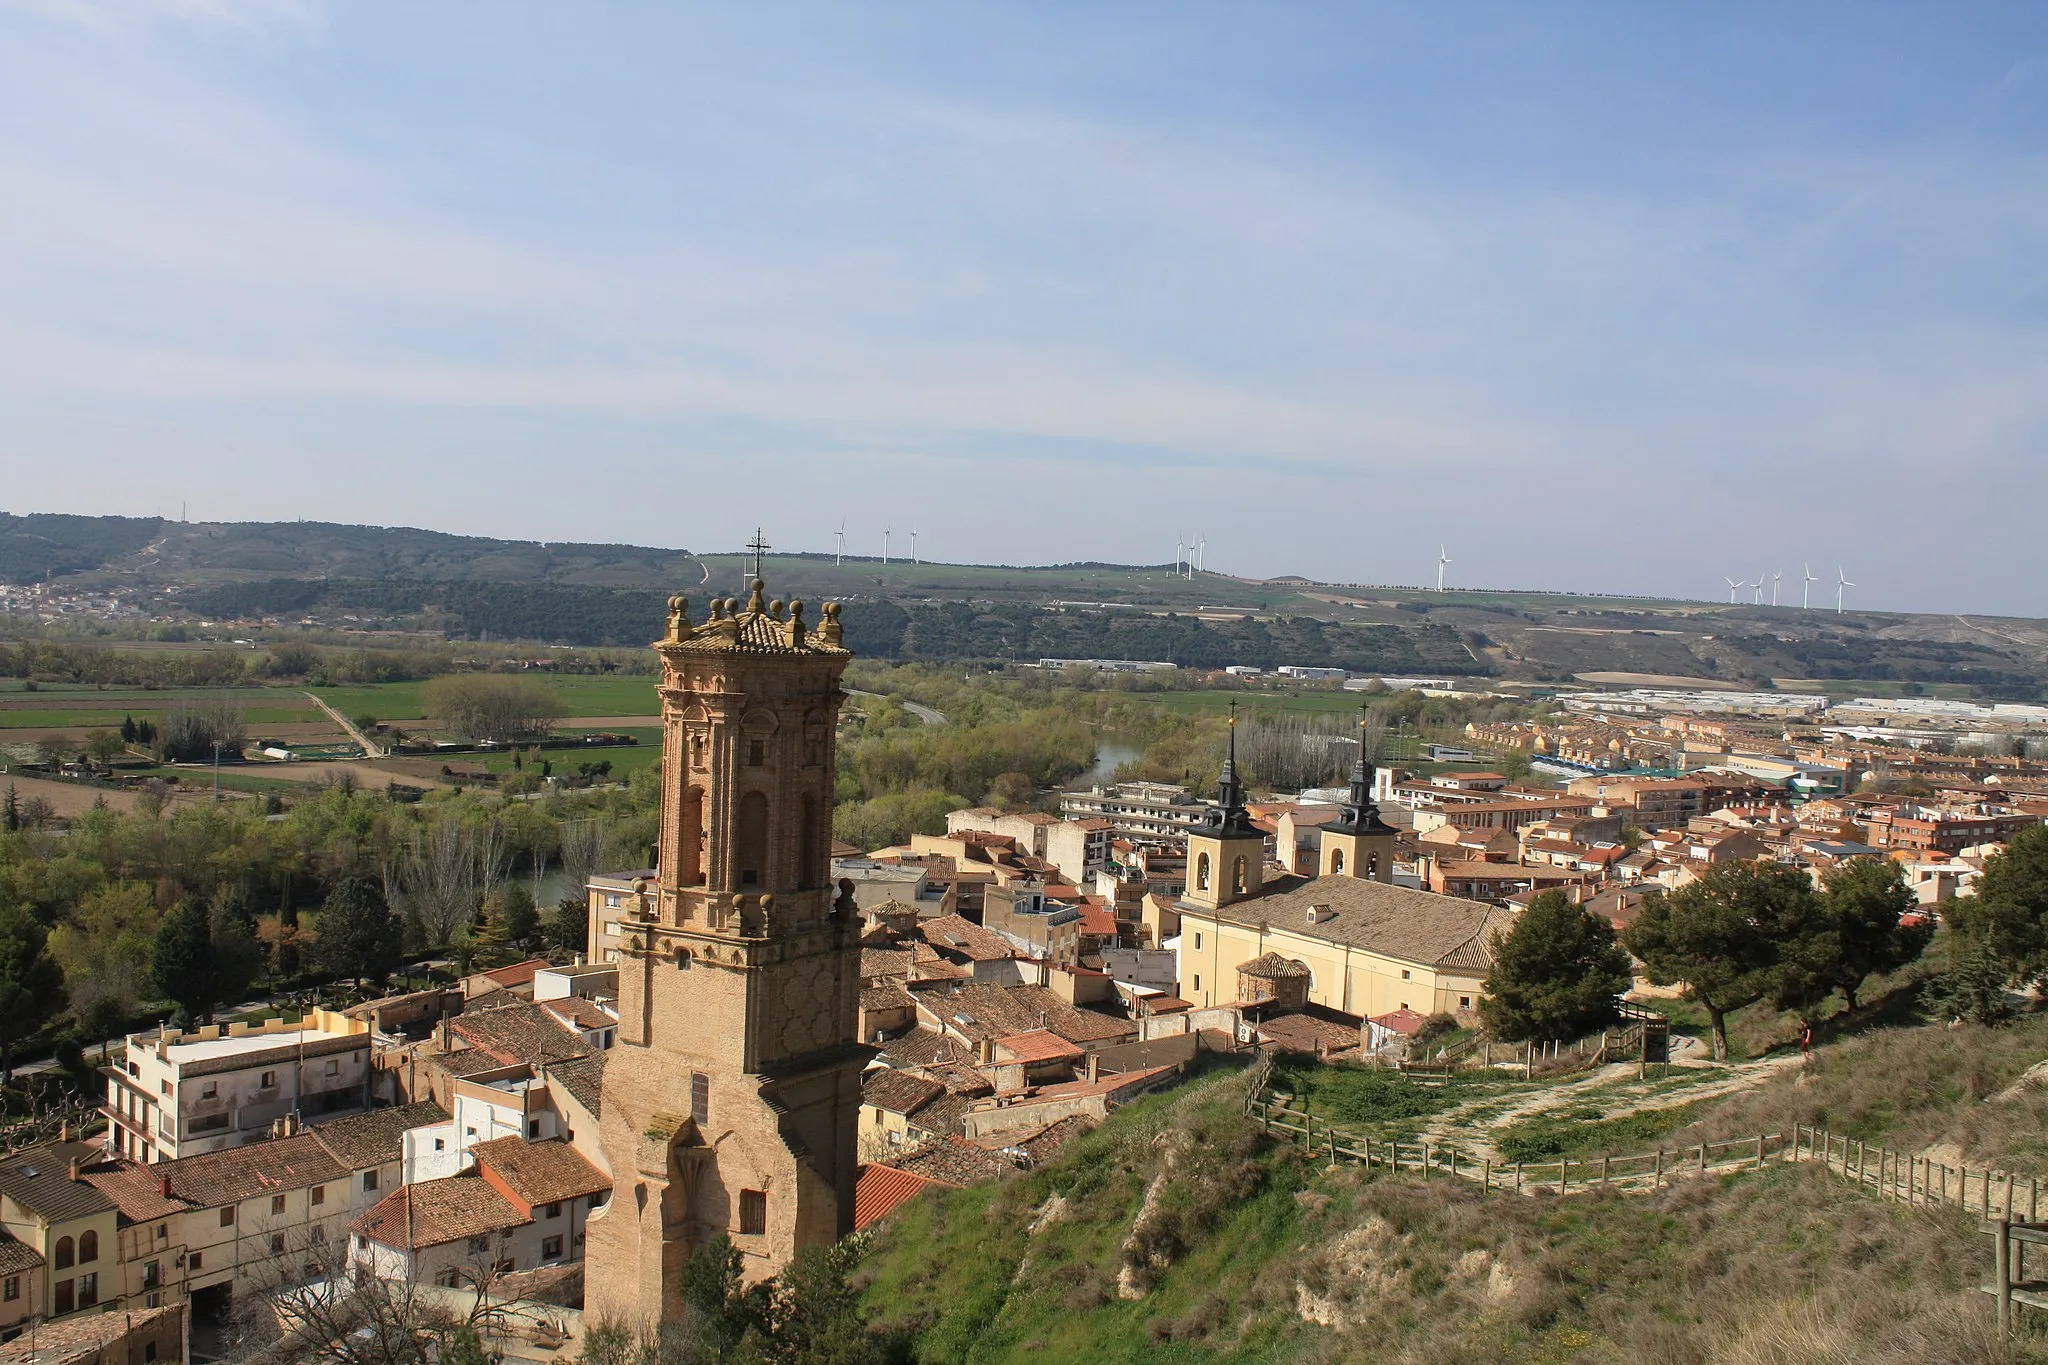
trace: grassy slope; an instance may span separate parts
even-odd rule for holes
[[[1222,1076],[1133,1106],[1046,1166],[1002,1185],[924,1196],[885,1225],[864,1260],[866,1304],[878,1318],[921,1325],[920,1359],[933,1362],[1108,1361],[1628,1362],[1632,1365],[1806,1365],[1810,1362],[2048,1361],[2048,1339],[2031,1336],[2009,1352],[1991,1338],[1989,1304],[1972,1288],[1989,1258],[1974,1217],[1879,1203],[1809,1165],[1679,1184],[1654,1195],[1516,1198],[1450,1180],[1321,1170],[1291,1149],[1267,1145],[1237,1109],[1242,1081]],[[1988,1146],[2008,1152],[2040,1138],[2040,1101],[1981,1102],[2048,1048],[2048,1023],[2034,1022],[1992,1038],[1931,1030],[1879,1034],[1826,1049],[1805,1086],[1790,1081],[1708,1110],[1702,1127],[1752,1131],[1760,1113],[1800,1103],[1880,1137],[2013,1134]],[[1159,1252],[1149,1292],[1133,1302],[1116,1297],[1120,1269]],[[1133,1240],[1134,1223],[1154,1186],[1153,1212]],[[1034,1235],[1033,1220],[1063,1203],[1062,1214]]]
[[[558,676],[541,679],[562,701],[567,715],[574,717],[653,716],[660,714],[653,677],[608,677]],[[367,713],[385,721],[417,720],[423,716],[422,694],[426,684],[422,681],[313,689],[324,700],[349,717]]]

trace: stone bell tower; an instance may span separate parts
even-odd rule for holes
[[[1369,738],[1369,703],[1362,703],[1359,727],[1360,754],[1350,776],[1348,798],[1340,821],[1321,830],[1320,876],[1348,876],[1391,884],[1398,832],[1383,820],[1373,797],[1374,767],[1366,755]]]
[[[723,1233],[742,1251],[750,1280],[776,1272],[803,1246],[829,1243],[852,1230],[860,1074],[869,1052],[857,1045],[859,914],[829,883],[839,681],[851,655],[840,643],[839,607],[826,603],[815,628],[805,622],[802,602],[767,601],[758,577],[747,602],[712,600],[707,621],[693,625],[685,599],[671,598],[666,636],[654,646],[662,659],[662,800],[656,885],[621,926],[619,1038],[607,1057],[602,1092],[601,1137],[614,1182],[613,1199],[587,1224],[587,1302],[596,1319],[653,1325],[681,1315],[677,1273],[692,1251]]]

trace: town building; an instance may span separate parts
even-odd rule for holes
[[[110,1123],[110,1145],[117,1154],[148,1163],[230,1148],[271,1137],[281,1123],[363,1108],[368,1104],[373,1042],[369,1022],[318,1008],[296,1023],[279,1020],[128,1035],[123,1062],[102,1069],[109,1085],[103,1111]]]

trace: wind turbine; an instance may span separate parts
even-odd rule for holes
[[[1727,584],[1730,592],[1729,603],[1734,605],[1737,601],[1737,595],[1740,589],[1746,585],[1734,579],[1724,575],[1724,580]]]
[[[889,562],[890,538],[893,529],[885,526],[882,563],[886,566]]]
[[[1445,569],[1452,562],[1447,555],[1447,548],[1440,543],[1440,552],[1437,564],[1437,579],[1436,590],[1442,593],[1445,589],[1444,585]]]
[[[1759,576],[1754,585],[1753,605],[1762,605],[1762,589],[1767,579],[1761,570]]]
[[[1807,610],[1810,604],[1810,588],[1812,583],[1820,580],[1815,576],[1811,574],[1810,563],[1803,563],[1804,585],[1802,595],[1802,611]]]
[[[1844,611],[1844,600],[1846,589],[1857,585],[1852,581],[1847,579],[1844,570],[1838,564],[1838,615]]]
[[[1772,575],[1772,605],[1775,609],[1779,604],[1779,596],[1782,571],[1774,571]]]
[[[835,548],[835,567],[843,562],[845,543],[845,522],[843,518],[841,527],[835,534],[836,539]]]
[[[1206,537],[1203,535],[1198,537],[1196,548],[1196,568],[1197,572],[1203,571],[1206,547]]]
[[[917,543],[918,532],[914,523],[913,528],[910,534],[913,562],[915,564],[922,563],[918,556]]]
[[[1183,554],[1185,548],[1181,539],[1177,537],[1176,546],[1176,556],[1174,568],[1174,573],[1177,577],[1181,575]]]
[[[1196,569],[1195,556],[1197,533],[1191,532],[1187,538],[1186,577],[1191,580],[1194,578]]]

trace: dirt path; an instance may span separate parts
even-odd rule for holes
[[[1420,1135],[1426,1141],[1456,1146],[1475,1158],[1499,1158],[1492,1135],[1503,1127],[1552,1111],[1580,1104],[1597,1103],[1603,1119],[1621,1118],[1637,1113],[1726,1096],[1756,1088],[1785,1071],[1798,1069],[1801,1060],[1796,1057],[1770,1058],[1718,1066],[1707,1062],[1677,1063],[1661,1077],[1638,1081],[1635,1063],[1616,1063],[1592,1068],[1565,1081],[1514,1094],[1504,1102],[1499,1096],[1484,1096],[1434,1117]],[[1712,1072],[1715,1077],[1676,1087],[1670,1085],[1674,1072]]]
[[[361,747],[366,758],[375,759],[385,757],[385,752],[383,748],[375,744],[343,714],[313,692],[307,691],[304,695]]]

